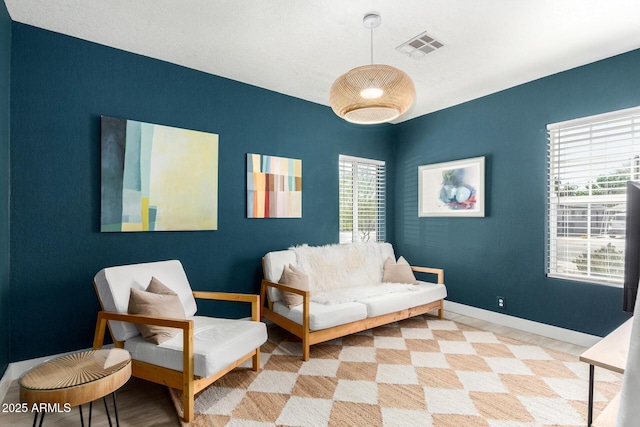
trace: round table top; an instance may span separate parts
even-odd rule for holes
[[[69,403],[73,406],[91,401],[111,393],[124,384],[131,377],[131,359],[128,351],[121,349],[102,349],[81,352],[59,357],[45,362],[28,371],[18,379],[21,390],[21,400],[31,403],[38,401]]]

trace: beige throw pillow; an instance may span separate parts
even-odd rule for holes
[[[291,265],[285,266],[281,277],[279,281],[280,284],[284,284],[293,288],[308,291],[309,289],[309,283],[308,276],[303,272],[294,266],[290,264]],[[303,298],[301,295],[286,291],[282,291],[282,297],[284,304],[288,306],[290,309],[297,305],[302,304]]]
[[[146,291],[131,289],[128,310],[129,314],[137,314],[182,319],[186,318],[183,306],[177,294],[153,277]],[[135,324],[145,340],[156,344],[160,344],[176,335],[181,329],[153,325]]]
[[[397,262],[391,257],[388,257],[384,265],[383,282],[388,283],[401,283],[414,284],[418,282],[408,262],[401,256]]]

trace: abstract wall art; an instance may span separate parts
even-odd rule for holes
[[[485,196],[485,157],[477,157],[468,159],[422,166],[418,167],[418,210],[418,217],[453,217],[457,216],[476,217],[485,217]]]
[[[302,218],[302,160],[248,153],[247,158],[247,218]]]
[[[101,212],[100,231],[105,232],[129,232],[195,230],[217,230],[218,220],[218,135],[214,134],[112,117],[101,116]]]

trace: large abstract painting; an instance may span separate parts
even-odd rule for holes
[[[218,219],[218,135],[214,134],[117,118],[102,116],[101,121],[101,232],[173,231],[182,230],[216,230]]]
[[[302,160],[248,153],[247,158],[247,218],[302,218]]]
[[[447,217],[462,216],[485,217],[484,203],[485,195],[484,179],[485,157],[473,158],[455,161],[422,166],[418,168],[419,211],[417,216],[426,217]]]

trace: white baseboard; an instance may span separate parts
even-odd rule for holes
[[[516,317],[445,300],[444,303],[444,310],[448,311],[516,329],[550,338],[585,347],[591,347],[602,339],[601,337],[562,328]]]

